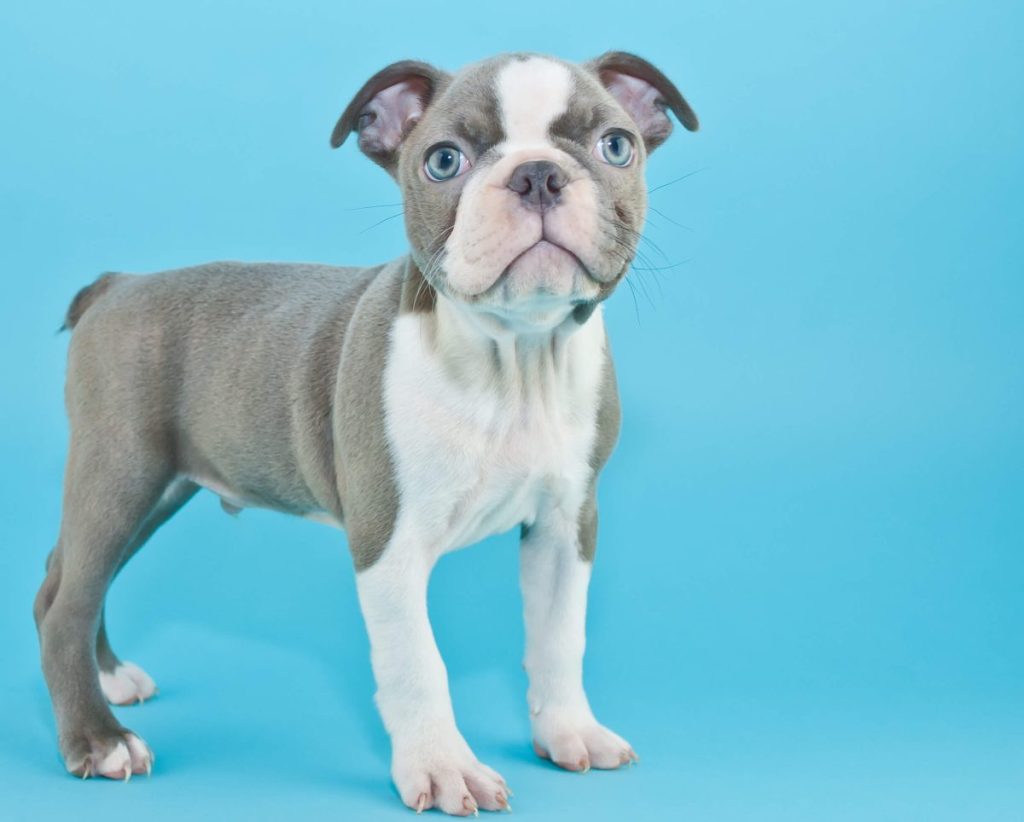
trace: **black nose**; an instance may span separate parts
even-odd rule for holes
[[[519,194],[524,205],[534,210],[541,211],[553,207],[559,200],[561,191],[568,182],[567,174],[555,163],[548,161],[531,161],[519,165],[513,172],[507,184],[508,188]]]

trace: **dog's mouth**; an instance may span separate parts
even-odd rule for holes
[[[575,252],[546,237],[542,237],[515,256],[508,264],[494,283],[481,297],[487,298],[498,296],[508,303],[526,298],[563,300],[588,296],[596,281],[583,261]]]
[[[584,264],[576,254],[562,245],[547,238],[543,237],[521,252],[507,265],[499,279],[507,276],[518,266],[527,266],[532,262],[542,265],[558,261],[560,257],[564,257],[566,263],[572,262],[584,273],[589,276],[589,272]]]
[[[542,236],[513,257],[492,284],[482,292],[471,294],[458,291],[445,276],[431,283],[437,290],[455,301],[469,305],[486,315],[493,316],[503,323],[525,328],[556,325],[578,307],[592,305],[602,298],[600,282],[577,254],[559,243]]]
[[[601,298],[601,285],[578,255],[557,242],[542,237],[515,255],[493,283],[484,291],[473,295],[457,292],[448,281],[439,288],[449,296],[499,320],[503,324],[526,328],[550,327],[561,322],[580,305],[592,305]]]

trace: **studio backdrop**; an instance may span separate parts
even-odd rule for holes
[[[339,113],[366,78],[391,61],[414,57],[452,70],[502,51],[535,51],[581,62],[612,48],[635,52],[655,62],[681,89],[702,119],[699,133],[677,129],[648,163],[649,214],[635,267],[604,309],[624,409],[620,442],[599,484],[601,527],[591,588],[585,678],[596,714],[632,742],[642,761],[622,771],[569,775],[536,758],[530,746],[516,532],[443,558],[430,585],[430,609],[461,729],[478,756],[509,779],[517,818],[573,820],[1020,820],[1024,766],[1024,427],[1024,151],[1024,10],[1012,2],[722,2],[453,4],[310,2],[8,2],[0,16],[0,392],[0,819],[405,819],[389,778],[389,743],[373,703],[374,687],[346,537],[336,529],[255,509],[230,517],[203,491],[150,542],[113,585],[106,616],[119,654],[146,667],[161,688],[156,700],[115,712],[157,752],[154,775],[123,785],[69,778],[59,758],[31,608],[58,531],[68,432],[62,398],[68,335],[56,333],[73,294],[103,271],[148,272],[217,260],[377,264],[407,253],[398,188],[350,143],[333,152],[327,142]]]

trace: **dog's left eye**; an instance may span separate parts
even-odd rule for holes
[[[597,149],[601,158],[609,164],[620,167],[624,167],[629,165],[634,155],[634,148],[632,140],[624,131],[611,131],[602,136],[598,143]]]
[[[468,162],[465,156],[456,146],[449,144],[444,144],[432,148],[427,154],[424,166],[425,172],[429,179],[439,182],[451,179],[457,176],[468,168]]]

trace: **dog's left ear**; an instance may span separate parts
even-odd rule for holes
[[[339,119],[331,136],[331,147],[336,148],[343,144],[351,132],[357,131],[360,150],[392,174],[397,163],[399,147],[423,114],[441,83],[449,77],[446,73],[426,63],[408,60],[394,63],[384,68],[368,80],[352,100]]]
[[[697,116],[674,84],[654,65],[638,56],[624,52],[608,52],[593,60],[583,66],[597,75],[605,87],[639,126],[648,152],[652,151],[668,138],[673,127],[666,111],[671,110],[687,130],[696,131],[699,126]]]

